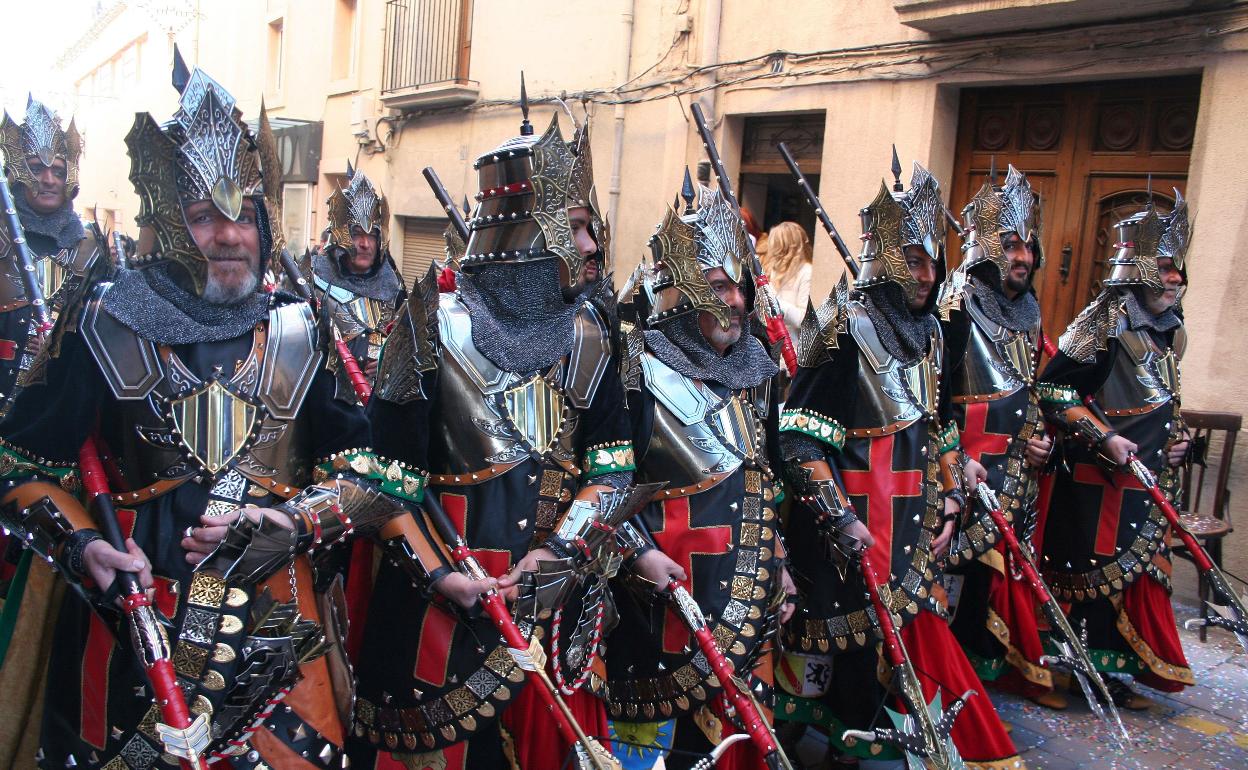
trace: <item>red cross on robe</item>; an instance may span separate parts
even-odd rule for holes
[[[922,494],[923,470],[893,470],[893,452],[896,434],[870,439],[868,468],[860,470],[842,470],[841,475],[846,493],[852,497],[865,498],[865,504],[855,506],[859,516],[867,525],[876,542],[870,550],[870,557],[876,565],[889,565],[890,573],[893,556],[894,503],[896,498],[915,497]]]
[[[987,420],[990,407],[994,402],[975,402],[965,404],[965,413],[964,426],[961,432],[962,443],[969,456],[982,464],[984,455],[1003,455],[1008,452],[1012,435],[990,432],[987,428]]]
[[[686,496],[673,499],[665,500],[662,505],[664,517],[663,528],[652,533],[655,542],[664,553],[683,568],[688,576],[690,593],[696,597],[695,574],[693,567],[693,555],[698,554],[718,555],[728,553],[732,547],[732,527],[728,525],[697,527],[692,526],[689,500]],[[663,652],[674,654],[680,653],[691,641],[688,630],[670,607],[665,613],[663,637]]]
[[[424,620],[421,627],[417,659],[413,676],[436,686],[443,686],[446,680],[451,645],[457,621],[451,612],[431,602],[426,607]],[[490,576],[499,577],[507,572],[512,564],[510,551],[494,549],[473,549],[472,553]],[[462,537],[466,532],[467,496],[442,492],[440,498],[443,508]]]
[[[1144,489],[1138,480],[1126,474],[1116,474],[1112,483],[1106,476],[1103,470],[1095,464],[1081,463],[1075,465],[1073,477],[1075,482],[1100,487],[1102,496],[1100,505],[1094,549],[1094,553],[1101,556],[1112,557],[1117,553],[1117,544],[1122,505],[1126,489]]]

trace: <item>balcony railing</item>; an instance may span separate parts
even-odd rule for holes
[[[473,0],[389,0],[386,4],[386,23],[387,35],[381,99],[389,106],[402,109],[469,103],[477,98],[477,85],[468,79]]]

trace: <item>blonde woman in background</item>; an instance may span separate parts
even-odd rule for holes
[[[796,340],[801,322],[805,313],[810,291],[813,252],[811,243],[804,229],[797,222],[787,221],[776,225],[766,234],[766,251],[760,251],[761,259],[779,300],[790,335]]]

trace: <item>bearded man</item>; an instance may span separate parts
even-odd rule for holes
[[[68,129],[61,129],[59,118],[43,104],[29,97],[24,122],[19,125],[6,112],[0,125],[0,146],[3,150],[5,174],[12,189],[16,211],[33,258],[36,275],[52,318],[60,311],[66,297],[76,289],[101,253],[107,258],[106,248],[87,233],[72,207],[79,190],[79,165],[83,143],[71,119]],[[30,370],[39,343],[32,300],[25,288],[12,236],[6,226],[0,226],[0,416],[7,412],[18,390],[18,374]]]
[[[325,552],[352,532],[376,535],[406,563],[412,580],[431,584],[447,572],[446,555],[397,501],[380,490],[404,473],[367,452],[369,429],[361,411],[333,399],[334,385],[308,304],[260,290],[261,272],[274,247],[260,155],[229,92],[200,69],[189,74],[175,55],[174,83],[181,95],[178,111],[165,125],[141,112],[127,137],[133,182],[142,203],[137,268],[90,287],[67,308],[0,431],[0,465],[8,486],[0,503],[0,520],[40,556],[55,564],[72,590],[61,608],[51,654],[38,761],[41,767],[174,768],[177,739],[162,729],[160,704],[128,634],[116,598],[117,571],[135,572],[165,619],[177,684],[192,716],[208,722],[201,753],[234,767],[326,767],[341,762],[344,731],[325,655],[334,612],[322,614],[308,554]],[[113,549],[71,493],[78,490],[80,447],[90,437],[116,452],[114,501],[126,551]],[[406,496],[419,500],[419,483]]]
[[[1001,508],[1023,542],[1029,542],[1037,520],[1038,472],[1047,462],[1053,443],[1046,434],[1033,384],[1041,350],[1041,319],[1032,281],[1042,262],[1039,199],[1024,175],[1010,165],[1003,186],[988,180],[963,211],[966,226],[962,262],[944,282],[938,304],[947,350],[946,378],[949,382],[953,410],[965,453],[986,467],[989,485],[1000,492]],[[1039,660],[1045,653],[1037,626],[1035,598],[985,514],[961,527],[951,547],[951,571],[961,583],[952,627],[983,681],[997,680],[1048,707],[1065,708],[1065,697],[1053,689],[1052,674]]]

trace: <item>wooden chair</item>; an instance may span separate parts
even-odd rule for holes
[[[1210,468],[1206,465],[1193,464],[1183,470],[1181,477],[1182,503],[1181,518],[1185,527],[1198,539],[1218,567],[1222,567],[1223,539],[1234,530],[1231,519],[1229,479],[1237,435],[1242,425],[1242,416],[1237,413],[1192,410],[1184,409],[1182,414],[1194,440],[1204,439],[1210,448],[1216,446],[1215,434],[1221,432],[1223,436],[1210,495],[1206,495],[1206,475]],[[1209,587],[1202,576],[1198,582],[1202,617],[1206,616]],[[1200,640],[1206,642],[1207,628],[1200,628]],[[1181,545],[1175,552],[1190,558]]]

